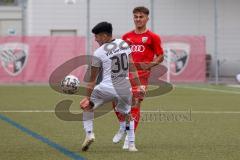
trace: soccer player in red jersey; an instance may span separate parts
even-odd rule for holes
[[[160,37],[156,34],[150,31],[146,26],[149,19],[148,14],[149,16],[149,10],[145,7],[141,6],[133,9],[133,18],[135,25],[135,29],[123,35],[122,38],[124,40],[130,45],[132,53],[133,60],[137,69],[138,73],[142,86],[146,89],[148,84],[148,80],[150,73],[151,68],[157,65],[163,61],[163,50],[161,46],[161,41]],[[133,81],[131,81],[133,97],[135,101],[133,107],[132,105],[131,113],[134,120],[134,126],[136,131],[140,118],[140,108],[141,102],[144,97],[140,95],[136,85]],[[113,138],[113,143],[118,143],[122,138],[125,134],[125,122],[123,117],[120,113],[115,111],[120,123],[120,127],[118,132]],[[124,144],[122,149],[128,149],[128,140],[126,135]],[[132,76],[130,72],[129,77],[130,81]]]

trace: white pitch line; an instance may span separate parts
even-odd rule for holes
[[[192,113],[197,114],[240,114],[240,111],[192,111]]]
[[[1,110],[0,113],[53,113],[56,111],[52,110]]]
[[[171,111],[163,111],[159,110],[161,111],[140,111],[144,113],[144,112],[151,113],[186,113],[201,114],[240,114],[240,111],[195,111],[191,110],[179,111],[173,111],[175,110]]]
[[[225,93],[236,94],[240,94],[240,91],[236,91],[224,90],[209,88],[204,88],[196,87],[182,86],[177,86],[175,87],[190,89],[200,90],[207,91],[218,92]]]
[[[240,114],[240,111],[192,111],[188,110],[182,111],[152,111],[148,110],[150,111],[140,111],[143,113],[190,113],[190,112],[194,114]],[[0,113],[55,113],[55,110],[0,110]],[[81,111],[77,110],[74,110],[69,112],[73,113],[82,113]],[[108,111],[96,111],[99,112],[105,112],[107,113]],[[112,112],[114,111],[109,111],[111,112]],[[64,112],[66,111],[61,111]]]

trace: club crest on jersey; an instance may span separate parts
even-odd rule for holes
[[[146,43],[148,39],[148,37],[142,37],[142,43]]]
[[[169,68],[172,75],[178,75],[182,73],[185,69],[188,63],[189,58],[190,54],[190,45],[186,43],[168,42],[170,43],[167,43],[163,44],[164,52],[165,62]],[[168,62],[169,61],[171,62]]]
[[[0,57],[1,63],[4,69],[9,75],[14,76],[15,76],[21,73],[26,64],[28,57],[28,52],[29,48],[28,45],[21,43],[6,43],[0,45]]]

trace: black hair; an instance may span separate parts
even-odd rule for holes
[[[112,29],[113,31],[112,24],[111,23],[105,22],[101,22],[99,23],[93,27],[92,32],[93,34],[106,33],[110,35],[112,35]]]

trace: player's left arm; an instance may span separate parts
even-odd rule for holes
[[[161,63],[164,59],[163,50],[161,46],[161,40],[159,36],[158,35],[154,35],[153,38],[153,44],[152,42],[153,47],[153,51],[155,55],[155,56],[152,62],[147,65],[146,69],[148,70],[157,65]]]
[[[148,64],[147,69],[148,70],[157,65],[161,63],[164,59],[163,55],[156,55],[152,62]]]

